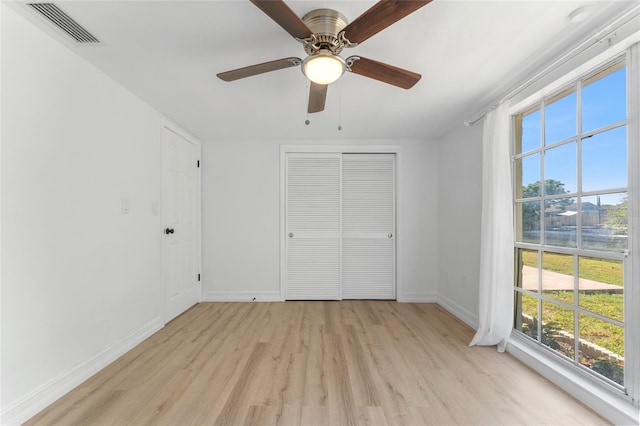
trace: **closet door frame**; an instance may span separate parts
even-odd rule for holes
[[[396,191],[395,195],[396,199],[396,300],[400,301],[404,299],[403,284],[403,259],[404,249],[403,209],[402,154],[402,147],[395,145],[280,145],[280,152],[280,300],[285,302],[286,294],[286,194],[286,154],[291,153],[304,153],[373,154],[378,153],[395,154],[396,160],[395,165],[396,169],[395,182]]]

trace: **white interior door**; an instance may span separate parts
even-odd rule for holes
[[[165,324],[198,302],[200,297],[200,178],[199,168],[200,146],[184,138],[166,127],[163,127],[162,140],[162,178],[163,266],[164,306]]]
[[[285,224],[286,228],[285,295],[286,300],[337,300],[341,298],[340,275],[340,234],[341,158],[340,154],[288,154],[286,158],[286,203]]]
[[[342,158],[342,298],[347,299],[395,299],[395,210],[395,154],[344,154]]]

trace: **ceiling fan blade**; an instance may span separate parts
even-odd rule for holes
[[[280,0],[251,0],[251,2],[259,8],[283,28],[287,32],[294,37],[302,39],[310,37],[312,33],[306,25],[295,12],[290,9],[284,1]]]
[[[311,82],[309,97],[308,109],[308,113],[313,113],[323,111],[325,107],[325,102],[327,93],[328,85],[322,85]]]
[[[432,1],[433,0],[381,0],[365,12],[344,28],[345,38],[353,43],[361,43],[374,35]]]
[[[232,81],[260,74],[300,65],[301,61],[299,58],[291,57],[263,63],[245,67],[229,71],[218,73],[216,76],[225,81]]]
[[[413,87],[421,78],[421,75],[404,69],[366,58],[353,56],[347,59],[347,63],[351,63],[350,68],[351,72],[380,81],[399,87],[406,89]]]

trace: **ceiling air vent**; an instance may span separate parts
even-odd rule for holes
[[[28,3],[29,6],[39,13],[72,38],[79,43],[99,43],[99,40],[80,25],[57,6],[52,3]]]

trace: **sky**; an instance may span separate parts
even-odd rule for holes
[[[627,186],[627,166],[626,125],[582,139],[582,191],[604,191]],[[581,96],[582,124],[582,134],[622,121],[626,118],[626,71],[624,67],[594,81],[590,82],[583,87]],[[578,96],[574,88],[552,103],[545,106],[544,142],[546,146],[577,136]],[[545,179],[554,179],[564,183],[566,189],[573,193],[578,190],[577,167],[578,144],[575,139],[569,143],[547,150],[545,154]],[[523,153],[538,148],[542,145],[541,113],[539,109],[523,117],[523,136],[522,141]],[[540,179],[540,154],[534,154],[523,158],[523,187]],[[612,203],[622,198],[623,194],[606,198]]]

